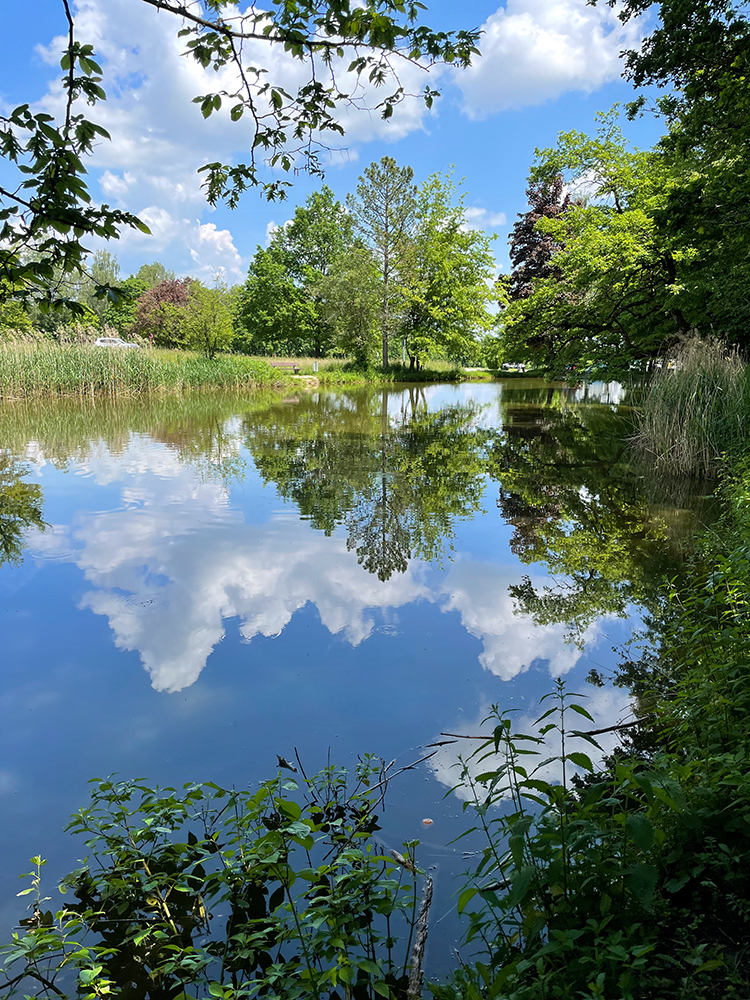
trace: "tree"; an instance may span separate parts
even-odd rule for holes
[[[331,345],[333,334],[332,324],[321,311],[317,300],[319,284],[344,263],[352,243],[352,220],[327,186],[309,196],[304,205],[296,207],[292,221],[276,229],[267,249],[258,248],[250,268],[239,316],[240,325],[244,326],[256,351],[269,354],[285,343],[284,353],[324,355]]]
[[[251,7],[242,13],[238,0],[209,0],[198,8],[173,0],[131,0],[174,16],[176,30],[185,40],[186,51],[204,68],[232,66],[235,71],[230,89],[196,96],[203,117],[228,112],[234,122],[244,117],[251,122],[250,162],[229,165],[214,161],[202,167],[208,200],[212,205],[223,198],[233,208],[247,186],[259,186],[269,199],[283,197],[289,182],[277,177],[264,182],[256,155],[270,166],[288,172],[297,167],[319,175],[322,171],[320,152],[328,137],[344,135],[339,109],[365,106],[368,87],[356,85],[359,78],[374,86],[393,85],[375,107],[388,119],[406,95],[393,68],[393,59],[432,64],[441,61],[466,67],[477,52],[478,31],[437,32],[418,22],[422,5],[389,0],[370,6],[349,1],[317,3],[313,0],[261,10]],[[148,227],[130,213],[92,203],[85,181],[85,160],[97,141],[110,139],[106,131],[79,111],[81,100],[93,105],[104,99],[103,72],[91,45],[78,40],[70,3],[61,1],[68,36],[62,59],[64,108],[60,122],[44,111],[35,115],[27,102],[0,117],[0,155],[7,161],[6,182],[0,188],[0,277],[7,280],[12,295],[37,299],[47,308],[58,301],[56,279],[86,273],[87,238],[116,239],[123,228],[134,227],[148,234]],[[248,68],[242,49],[245,43],[274,45],[307,67],[296,93],[289,94],[263,67]],[[437,92],[425,86],[422,98],[430,106]],[[335,81],[348,75],[353,78],[341,89]],[[111,290],[104,285],[97,291],[105,298]]]
[[[34,327],[30,316],[23,303],[11,297],[4,298],[2,294],[3,279],[0,279],[0,338],[18,332],[28,332]]]
[[[335,345],[344,353],[353,357],[355,364],[364,368],[368,366],[376,349],[377,329],[381,301],[379,274],[369,250],[362,245],[353,247],[349,252],[329,274],[321,278],[314,288],[320,314],[330,325],[334,332]]]
[[[99,249],[88,258],[85,272],[78,275],[72,275],[65,283],[69,298],[85,307],[100,322],[108,306],[116,304],[119,297],[117,290],[120,285],[120,266],[115,255],[104,249]],[[99,293],[102,288],[112,289],[112,297],[105,298]]]
[[[534,227],[557,246],[547,274],[532,276],[524,295],[511,302],[498,319],[506,351],[526,360],[530,358],[555,373],[597,365],[614,371],[627,371],[631,362],[663,352],[689,325],[679,306],[677,274],[679,259],[668,237],[660,232],[654,215],[668,183],[668,170],[659,154],[629,149],[619,125],[617,109],[598,116],[598,127],[594,137],[577,132],[560,133],[556,147],[537,151],[537,161],[530,175],[531,185],[551,185],[561,175],[569,185],[587,184],[590,198],[570,204],[566,211],[540,217]]]
[[[673,248],[677,304],[692,326],[705,335],[720,336],[746,350],[750,345],[750,297],[747,290],[747,273],[750,262],[750,233],[746,222],[750,213],[750,177],[745,167],[750,138],[750,21],[746,5],[728,0],[661,0],[656,4],[628,1],[623,6],[622,18],[640,17],[655,6],[658,17],[641,50],[626,53],[626,74],[637,87],[655,85],[669,92],[655,102],[654,110],[666,120],[667,131],[656,147],[669,169],[669,181],[654,214],[656,225]],[[643,95],[629,107],[632,116],[648,105]]]
[[[328,186],[324,185],[319,190],[311,193],[303,205],[297,207],[291,220],[284,226],[275,231],[271,244],[283,261],[292,279],[298,287],[314,285],[320,277],[326,277],[348,252],[353,240],[353,220]]]
[[[161,262],[156,261],[141,265],[136,273],[133,277],[144,285],[146,289],[150,289],[164,281],[169,281],[174,280],[176,276],[174,271],[167,269]]]
[[[416,188],[412,183],[414,174],[411,167],[399,167],[394,159],[386,156],[378,163],[372,163],[359,179],[355,195],[347,197],[347,205],[353,217],[357,231],[376,259],[381,280],[381,313],[380,317],[383,369],[388,368],[388,345],[395,323],[392,306],[400,269],[414,222],[416,206]]]
[[[549,278],[555,273],[551,258],[561,248],[550,233],[542,230],[537,225],[542,219],[558,217],[570,207],[570,195],[566,193],[563,177],[559,175],[527,187],[526,194],[530,207],[528,211],[519,215],[518,220],[514,225],[510,240],[510,258],[513,269],[510,279],[509,295],[514,299],[526,298],[532,292],[532,278]]]
[[[137,303],[135,320],[132,327],[133,332],[152,341],[155,345],[165,347],[183,347],[186,341],[185,312],[189,302],[192,278],[165,280],[141,295]]]
[[[118,288],[119,295],[117,302],[109,302],[102,316],[102,323],[106,326],[113,326],[121,335],[129,333],[136,320],[139,300],[149,289],[146,283],[136,277],[131,276],[121,283]]]
[[[401,330],[412,367],[418,367],[430,356],[438,355],[465,363],[477,350],[479,333],[489,328],[492,321],[485,307],[491,295],[490,289],[495,263],[486,234],[467,225],[463,193],[457,199],[457,188],[449,175],[433,174],[420,188],[416,201],[413,235],[402,250],[401,294],[403,299]]]
[[[227,302],[227,293],[224,287],[207,288],[197,281],[192,281],[189,286],[188,300],[184,310],[184,338],[188,345],[204,353],[211,360],[218,351],[227,350],[231,347],[234,332],[231,312]]]
[[[241,294],[237,312],[237,325],[239,329],[235,342],[236,349],[251,354],[290,354],[300,356],[306,354],[310,346],[310,340],[318,319],[312,299],[301,289],[296,286],[284,262],[273,249],[258,247],[249,267],[247,280]]]

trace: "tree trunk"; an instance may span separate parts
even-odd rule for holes
[[[388,294],[387,282],[384,286],[382,320],[382,364],[383,370],[387,370],[389,362],[388,353],[388,335],[389,317]]]

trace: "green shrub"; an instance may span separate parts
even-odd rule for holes
[[[533,735],[513,733],[509,716],[493,710],[494,734],[475,754],[480,766],[465,761],[461,778],[483,842],[480,858],[457,902],[468,918],[466,945],[477,950],[448,983],[433,988],[437,1000],[493,998],[497,1000],[723,1000],[750,996],[750,960],[746,944],[750,931],[750,731],[750,466],[745,460],[722,489],[726,510],[718,528],[706,534],[683,574],[665,586],[665,599],[650,621],[650,641],[640,662],[623,662],[617,680],[635,694],[636,726],[623,728],[623,745],[603,765],[595,766],[580,742],[596,743],[597,730],[587,729],[585,707],[558,682],[553,706],[541,714]],[[547,748],[553,733],[559,752]],[[573,766],[584,773],[570,778]]]
[[[249,791],[228,790],[211,783],[155,790],[141,783],[96,779],[90,804],[75,815],[68,829],[86,837],[92,860],[63,880],[58,889],[68,897],[56,913],[46,908],[41,886],[42,857],[34,857],[29,886],[21,892],[31,900],[23,931],[1,948],[7,979],[0,983],[0,997],[21,991],[27,996],[96,997],[115,996],[159,1000],[213,997],[237,1000],[259,996],[290,998],[355,997],[362,1000],[405,996],[410,983],[420,980],[421,962],[409,968],[409,950],[417,919],[417,874],[412,843],[405,845],[406,855],[385,856],[373,841],[386,773],[379,758],[365,757],[357,767],[353,790],[347,787],[347,772],[331,766],[312,778],[294,778],[286,761],[275,779]]]

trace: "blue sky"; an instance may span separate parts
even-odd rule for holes
[[[483,27],[482,56],[469,72],[433,71],[430,77],[415,69],[405,82],[420,90],[427,80],[443,94],[430,114],[415,100],[399,107],[389,123],[363,111],[347,119],[346,149],[333,158],[325,180],[342,198],[368,163],[386,154],[413,166],[417,180],[454,166],[456,178],[463,178],[472,223],[497,235],[495,250],[500,268],[507,268],[507,237],[516,215],[525,208],[525,179],[536,147],[551,145],[560,129],[591,130],[595,112],[632,98],[632,87],[621,80],[620,49],[637,41],[635,26],[622,27],[606,3],[593,8],[583,0],[509,0],[500,8],[490,0],[472,0],[459,4],[436,0],[425,15],[426,23],[439,28]],[[221,269],[229,282],[241,281],[256,245],[266,243],[269,226],[283,224],[318,181],[304,176],[297,178],[286,203],[267,204],[254,192],[248,192],[238,210],[210,209],[202,195],[196,168],[210,160],[240,161],[247,146],[246,125],[219,118],[205,123],[191,97],[216,89],[216,78],[180,55],[183,44],[175,38],[178,21],[135,0],[79,0],[75,7],[79,38],[93,43],[103,65],[107,104],[98,106],[90,117],[106,126],[114,138],[98,148],[90,165],[93,195],[138,214],[152,227],[151,238],[130,232],[109,248],[119,257],[124,275],[146,261],[158,259],[179,272],[209,280]],[[4,14],[5,39],[0,76],[0,106],[8,108],[25,101],[54,112],[61,106],[58,63],[65,26],[61,0],[35,0],[33,18],[27,5],[15,1]],[[281,54],[264,51],[265,63],[284,84],[298,80],[298,69]],[[636,145],[649,146],[659,135],[658,123],[645,118],[627,129]]]

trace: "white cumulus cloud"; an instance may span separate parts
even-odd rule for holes
[[[584,0],[508,0],[507,5],[498,9],[483,25],[484,34],[480,43],[482,55],[467,71],[456,74],[455,80],[462,93],[464,110],[471,118],[479,120],[499,111],[537,105],[570,91],[591,92],[621,75],[620,51],[638,43],[637,28],[633,25],[622,25],[615,10],[604,4],[590,5]]]
[[[465,209],[465,215],[467,223],[470,228],[483,229],[489,229],[501,227],[506,225],[506,214],[502,212],[492,212],[487,209],[482,207],[473,206]]]

